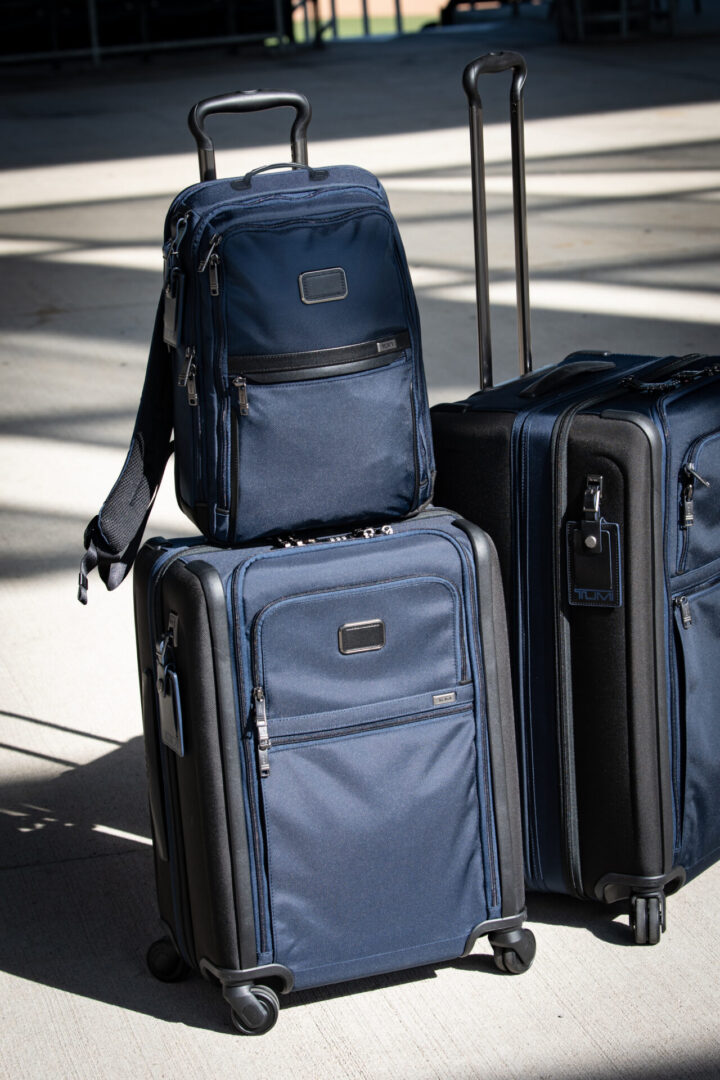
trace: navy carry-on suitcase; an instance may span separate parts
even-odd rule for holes
[[[219,982],[240,1033],[261,1034],[276,1022],[280,992],[445,961],[468,953],[480,936],[488,935],[500,970],[519,974],[533,962],[534,937],[525,927],[521,829],[504,605],[495,551],[485,534],[445,511],[428,510],[409,521],[332,536],[224,550],[198,542],[151,540],[139,554],[134,576],[134,598],[159,911],[169,933],[148,950],[149,969],[160,979],[177,979],[190,967]]]
[[[665,896],[720,855],[720,579],[720,362],[715,356],[660,357],[578,353],[535,375],[531,373],[525,224],[522,93],[527,68],[517,53],[484,56],[467,67],[464,80],[471,115],[481,391],[462,403],[436,406],[432,416],[438,468],[438,497],[489,532],[499,551],[508,609],[516,697],[527,887],[608,902],[629,901],[635,942],[656,944],[665,926]],[[521,378],[492,389],[479,74],[512,69],[511,108]]]
[[[174,439],[176,493],[179,504],[201,533],[219,544],[232,545],[289,531],[403,518],[431,501],[434,467],[417,306],[400,235],[380,182],[369,172],[352,166],[308,167],[307,159],[308,100],[295,92],[254,90],[208,99],[192,108],[188,122],[199,149],[201,182],[178,193],[168,210],[165,227],[165,278],[150,351],[145,384],[128,455],[117,482],[86,532],[80,599],[86,600],[87,573],[95,566],[110,589],[120,583],[132,563]],[[283,106],[295,109],[290,164],[264,167],[236,179],[216,179],[213,146],[205,122],[216,113],[257,111]]]

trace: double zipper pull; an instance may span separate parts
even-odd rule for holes
[[[255,687],[253,691],[254,715],[257,737],[257,748],[259,769],[261,778],[266,778],[270,773],[269,750],[272,744],[269,737],[264,694],[262,687]]]

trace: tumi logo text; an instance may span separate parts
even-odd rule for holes
[[[574,588],[574,594],[579,601],[601,603],[614,603],[615,599],[614,590],[604,590],[580,588]]]

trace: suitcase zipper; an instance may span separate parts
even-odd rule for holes
[[[265,717],[263,724],[265,730],[263,757],[258,753],[261,778],[267,778],[270,774],[270,767],[268,751],[272,746],[276,748],[299,744],[324,741],[409,725],[427,720],[445,718],[472,711],[472,703],[468,702],[460,706],[450,709],[439,707],[409,716],[385,718],[328,730],[276,737],[271,741],[267,736],[267,722]],[[253,692],[263,698],[263,688],[256,688]],[[260,730],[260,721],[256,719],[256,724]],[[383,707],[380,701],[378,708]]]

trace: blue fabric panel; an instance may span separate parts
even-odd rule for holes
[[[364,373],[310,381],[248,386],[249,415],[241,416],[234,410],[238,448],[237,481],[238,495],[236,539],[248,539],[265,533],[292,531],[320,524],[367,519],[373,515],[400,517],[414,503],[417,480],[415,472],[415,436],[411,391],[412,367],[408,359]]]
[[[683,698],[680,705],[685,758],[681,847],[678,862],[690,873],[696,865],[720,854],[720,725],[718,715],[718,703],[720,699],[720,577],[686,595],[692,620],[689,626],[683,627],[680,612],[676,608],[676,637],[682,674]]]
[[[256,623],[253,642],[258,679],[264,688],[269,716],[290,716],[336,709],[454,686],[461,680],[460,596],[453,585],[440,579],[415,578],[325,592],[314,592],[284,600],[265,610]],[[382,620],[386,640],[381,649],[344,655],[339,648],[338,633],[343,624]]]
[[[387,213],[379,209],[347,211],[330,221],[318,220],[254,229],[242,228],[223,239],[220,250],[224,275],[223,294],[226,328],[226,350],[228,355],[280,353],[331,347],[370,340],[386,332],[404,328],[410,319],[395,251],[393,222]],[[348,293],[345,299],[315,304],[302,303],[298,279],[304,272],[340,266],[346,273]]]
[[[262,783],[268,840],[269,875],[276,961],[292,968],[298,986],[328,981],[328,968],[354,961],[356,976],[377,971],[377,956],[401,954],[422,944],[437,945],[438,955],[446,955],[442,943],[450,939],[466,939],[474,925],[486,918],[475,777],[475,724],[472,712],[354,736],[271,749],[271,774]],[[398,959],[382,966],[403,966]]]

